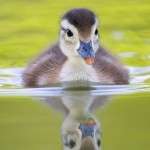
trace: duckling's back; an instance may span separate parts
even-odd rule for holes
[[[95,61],[93,65],[93,69],[94,67],[102,84],[128,84],[129,82],[129,75],[128,71],[120,62],[117,58],[108,52],[105,48],[101,47],[99,47],[99,48],[95,55]]]

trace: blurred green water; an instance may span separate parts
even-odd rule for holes
[[[37,102],[33,102],[31,98],[21,97],[0,97],[0,149],[3,150],[20,150],[20,149],[24,150],[28,149],[28,150],[32,149],[39,150],[46,149],[44,150],[53,149],[61,149],[60,129],[60,125],[62,121],[61,115],[54,112]]]
[[[96,114],[101,122],[102,124],[102,129],[103,135],[102,139],[103,147],[106,150],[113,150],[118,149],[127,150],[125,149],[132,150],[139,150],[141,149],[148,150],[150,146],[150,121],[149,117],[150,111],[150,94],[146,93],[138,93],[140,94],[125,95],[116,97],[110,104],[105,107],[101,110],[99,110]]]
[[[91,9],[99,16],[100,22],[100,27],[101,43],[115,53],[128,52],[135,52],[137,53],[134,58],[124,58],[123,60],[125,65],[138,66],[145,66],[150,65],[150,61],[148,58],[150,51],[150,3],[148,0],[138,1],[134,0],[126,1],[113,0],[115,1],[93,0],[66,0],[62,1],[58,0],[53,1],[49,0],[0,0],[0,67],[12,67],[25,66],[27,62],[44,48],[58,40],[59,23],[60,17],[69,9],[75,7],[86,7]],[[53,150],[61,149],[62,147],[60,136],[60,126],[63,119],[62,115],[44,106],[28,97],[0,97],[0,150],[22,150],[26,149],[31,150]],[[138,94],[122,96],[118,96],[101,110],[96,111],[95,114],[101,122],[103,135],[102,142],[102,146],[104,150],[122,149],[135,150],[142,149],[149,150],[150,144],[150,122],[149,118],[150,110],[150,95],[146,93]]]
[[[100,20],[100,24],[99,28],[101,39],[101,44],[103,45],[112,51],[117,53],[124,52],[137,52],[136,59],[124,59],[124,63],[128,65],[133,65],[140,66],[149,65],[150,63],[147,59],[147,55],[149,55],[150,49],[150,32],[149,28],[150,24],[150,5],[149,0],[131,0],[123,1],[115,0],[111,1],[97,0],[71,0],[73,1],[65,0],[64,1],[58,0],[36,0],[38,1],[32,0],[0,0],[0,67],[12,67],[25,66],[27,61],[37,54],[41,50],[45,48],[50,44],[58,40],[59,23],[60,19],[64,12],[74,7],[84,7],[92,9],[98,16]],[[117,37],[119,32],[119,38]]]

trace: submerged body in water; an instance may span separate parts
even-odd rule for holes
[[[87,9],[72,9],[65,14],[61,20],[61,26],[59,43],[53,46],[44,52],[30,63],[25,70],[23,75],[24,85],[28,86],[47,85],[58,82],[80,80],[85,80],[95,82],[102,84],[128,84],[129,76],[127,71],[120,63],[117,59],[110,54],[103,48],[99,44],[98,21],[97,17],[94,13]]]

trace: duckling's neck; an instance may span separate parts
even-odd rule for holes
[[[81,65],[85,66],[86,65],[84,61],[81,57],[82,56],[71,56],[69,57],[68,58],[68,63],[71,63],[73,65]]]
[[[93,67],[89,65],[86,64],[83,59],[79,56],[70,56],[72,57],[68,57],[68,59],[63,66],[62,69],[60,76],[60,81],[68,81],[81,80],[85,80],[89,81],[98,82],[98,78],[96,73]]]

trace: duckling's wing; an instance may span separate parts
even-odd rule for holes
[[[129,79],[129,75],[128,72],[123,66],[114,56],[107,52],[107,50],[102,47],[99,47],[99,48],[95,55],[96,56],[95,59],[95,64],[94,62],[93,66],[95,69],[99,77],[104,84],[128,84]]]
[[[27,67],[26,68],[23,74],[23,81],[25,86],[32,86],[51,84],[57,82],[58,82],[58,76],[61,70],[62,65],[63,65],[67,58],[66,57],[61,51],[59,45],[60,44],[57,44],[49,48],[38,56],[38,57],[31,61]]]

